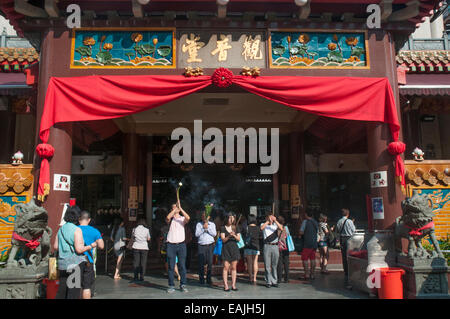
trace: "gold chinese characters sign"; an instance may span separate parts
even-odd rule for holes
[[[234,68],[253,67],[266,68],[266,35],[262,32],[242,32],[218,31],[212,32],[193,30],[191,31],[180,31],[177,35],[178,41],[178,67],[182,68],[189,67],[215,68],[220,67]]]

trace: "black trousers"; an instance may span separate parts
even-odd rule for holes
[[[208,267],[207,270],[206,279],[208,283],[211,282],[211,274],[213,263],[213,258],[214,242],[213,244],[207,245],[198,245],[198,251],[199,273],[199,278],[200,282],[204,282],[204,266],[206,263]]]
[[[134,261],[133,260],[134,274],[134,279],[136,280],[138,279],[138,275],[140,276],[139,278],[142,279],[144,278],[146,268],[148,252],[148,250],[133,249]]]
[[[281,280],[282,277],[286,282],[289,278],[289,252],[290,251],[286,250],[284,251],[280,251],[278,263],[277,268],[277,273],[278,281],[282,281]],[[283,274],[283,268],[284,270],[284,276],[282,276]]]
[[[71,272],[67,272],[66,270],[59,270],[59,285],[57,293],[54,299],[81,299],[81,292],[82,286],[81,288],[82,277],[85,270],[86,262],[79,263],[79,273],[76,269]],[[74,275],[78,273],[79,278],[74,278]],[[75,287],[72,286],[75,285]]]
[[[347,251],[347,246],[348,248],[347,242],[350,237],[341,237],[340,240],[340,245],[342,260],[344,271],[345,277],[345,281],[347,284],[348,280],[348,270]]]

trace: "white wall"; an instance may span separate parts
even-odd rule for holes
[[[9,23],[9,20],[6,19],[2,16],[0,16],[0,34],[2,33],[4,28],[6,28],[7,35],[10,36],[17,36],[17,34],[13,28]]]
[[[421,38],[419,39],[430,38],[442,38],[445,29],[444,26],[443,17],[442,15],[432,23],[430,23],[430,20],[428,16],[425,21],[425,22],[422,23],[419,28],[417,28],[415,32],[411,35],[414,39]]]

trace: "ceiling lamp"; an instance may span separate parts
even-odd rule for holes
[[[295,4],[298,6],[303,6],[307,4],[308,2],[308,0],[295,0]]]

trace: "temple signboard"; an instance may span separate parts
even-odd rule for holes
[[[233,68],[253,67],[266,68],[266,37],[264,32],[220,31],[193,31],[183,31],[179,33],[178,58],[178,64],[180,68],[189,67],[214,68],[220,67]]]
[[[216,68],[220,67],[231,68],[264,68],[287,69],[305,68],[370,69],[367,31],[305,30],[300,29],[294,30],[209,30],[162,28],[81,28],[72,30],[71,58],[70,63],[71,68],[186,68]]]

